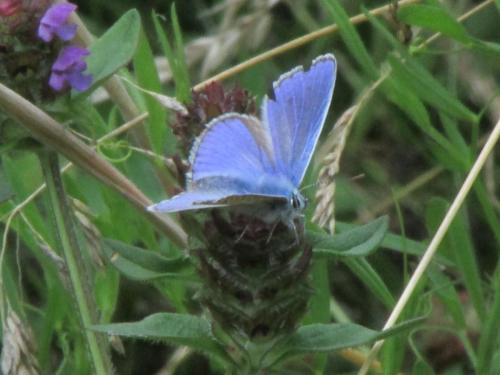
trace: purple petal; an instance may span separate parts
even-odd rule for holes
[[[42,23],[57,27],[63,25],[67,20],[72,12],[76,10],[77,6],[73,4],[69,3],[60,3],[52,6],[48,8],[41,20],[41,24]]]
[[[70,74],[67,78],[70,85],[73,88],[77,91],[84,91],[90,87],[92,82],[92,76],[90,75],[85,75],[80,72],[77,72]]]
[[[76,5],[69,3],[61,3],[51,6],[45,13],[40,22],[38,30],[38,35],[43,41],[50,42],[56,34],[63,40],[69,40],[73,38],[76,32],[76,25],[73,27],[67,27],[69,26],[67,22],[71,12],[77,9]]]
[[[92,80],[92,76],[83,74],[87,67],[87,63],[83,59],[91,53],[84,48],[73,46],[69,46],[62,49],[52,67],[52,73],[48,84],[57,91],[60,91],[70,86],[78,91],[83,91],[90,87]]]
[[[61,91],[67,87],[66,77],[65,74],[62,74],[58,72],[53,71],[50,76],[49,81],[49,86],[53,88],[56,91]]]
[[[74,66],[78,63],[81,63],[84,57],[88,56],[91,53],[86,49],[81,47],[73,46],[69,46],[62,49],[52,67],[52,70],[64,71]]]
[[[65,24],[57,29],[55,32],[60,39],[64,41],[68,41],[72,39],[76,34],[77,29],[77,25],[75,24]]]
[[[48,26],[41,24],[40,24],[38,29],[38,33],[37,33],[39,38],[46,42],[50,42],[53,38],[53,35],[52,28]]]

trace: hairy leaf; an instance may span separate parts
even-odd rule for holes
[[[114,266],[125,275],[130,278],[143,281],[156,279],[164,277],[177,278],[187,278],[190,274],[191,268],[191,263],[187,257],[167,258],[155,252],[129,245],[119,241],[109,239],[105,239],[103,248],[106,255]]]
[[[205,319],[193,315],[172,313],[158,313],[149,316],[138,322],[119,323],[91,326],[92,330],[114,335],[142,339],[147,339],[156,341],[160,341],[175,345],[184,345],[200,351],[214,355],[228,362],[228,358],[224,350],[222,345],[218,343],[212,333],[210,323]]]
[[[100,83],[126,64],[132,59],[138,43],[141,27],[141,23],[139,13],[135,10],[131,10],[126,13],[110,28],[98,39],[91,45],[90,49],[91,55],[87,58],[88,70],[93,76],[93,83],[92,87],[96,87]]]
[[[324,233],[314,232],[309,232],[308,237],[313,245],[315,254],[320,257],[343,256],[366,256],[375,251],[382,241],[388,229],[388,218],[384,216],[362,226],[357,227],[333,236]]]

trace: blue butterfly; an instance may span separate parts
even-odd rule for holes
[[[191,170],[187,185],[186,191],[151,206],[147,209],[157,212],[175,212],[220,207],[237,206],[255,210],[257,214],[262,211],[262,218],[267,222],[280,220],[293,227],[293,220],[300,215],[307,201],[298,190],[310,161],[326,118],[334,90],[336,74],[336,59],[331,53],[316,58],[309,69],[305,71],[301,65],[284,74],[274,83],[272,92],[264,98],[261,110],[261,119],[237,113],[227,113],[216,118],[207,124],[204,131],[195,142],[190,155]]]

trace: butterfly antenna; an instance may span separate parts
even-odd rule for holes
[[[363,179],[365,178],[365,174],[363,173],[356,175],[350,178],[352,179],[349,180],[353,181],[360,180],[358,179]]]
[[[314,187],[316,187],[321,184],[321,181],[317,181],[313,183],[305,186],[299,189],[300,193],[301,192],[307,189]]]
[[[300,193],[301,192],[312,187],[316,187],[322,184],[322,181],[319,181],[319,180],[311,184],[305,186],[299,189]],[[351,177],[350,179],[351,181],[355,181],[361,179],[362,179],[366,176],[364,175],[366,174],[362,173]],[[332,177],[335,178],[336,176]]]

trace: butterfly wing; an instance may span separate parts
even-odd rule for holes
[[[191,172],[186,192],[152,206],[148,209],[159,212],[176,212],[180,211],[276,201],[286,202],[289,186],[278,183],[281,179],[275,175],[270,135],[257,118],[233,113],[221,116],[210,122],[193,147],[190,158],[191,164]]]
[[[226,204],[216,204],[217,201],[225,197],[227,193],[224,191],[205,191],[201,190],[199,191],[190,191],[181,193],[171,198],[152,205],[148,207],[148,211],[159,212],[166,212],[170,213],[191,210],[207,208],[212,208],[224,206]]]
[[[271,140],[268,132],[262,126],[261,122],[256,118],[235,113],[228,113],[213,120],[207,125],[206,129],[197,140],[191,151],[190,157],[191,169],[190,181],[195,184],[202,179],[214,177],[227,177],[249,181],[254,181],[266,173],[273,173],[274,169]]]
[[[262,120],[269,127],[277,168],[290,179],[294,186],[299,186],[303,178],[322,129],[330,104],[336,79],[336,60],[332,54],[326,54],[315,59],[308,70],[298,67],[283,75],[273,85],[273,92],[264,98],[262,110]]]

